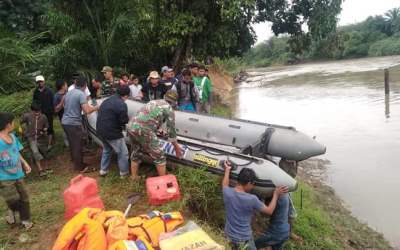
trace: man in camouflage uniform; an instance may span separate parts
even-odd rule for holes
[[[130,136],[132,142],[131,171],[132,179],[138,179],[138,168],[142,160],[143,154],[149,155],[156,167],[159,175],[161,176],[166,174],[166,158],[157,135],[163,124],[166,123],[166,126],[169,140],[173,145],[178,158],[182,158],[182,152],[177,140],[177,135],[175,127],[175,117],[173,108],[177,106],[177,100],[178,96],[176,91],[170,90],[164,95],[164,99],[154,100],[147,103],[129,123],[127,130]]]
[[[103,73],[105,79],[104,80],[101,84],[101,96],[110,96],[114,94],[116,89],[117,88],[119,84],[119,80],[118,78],[113,76],[113,69],[109,66],[104,66],[101,72]]]

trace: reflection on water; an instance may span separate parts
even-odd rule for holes
[[[400,247],[400,189],[398,156],[400,152],[400,66],[390,70],[390,96],[385,96],[383,68],[400,62],[400,57],[383,57],[357,60],[350,60],[328,63],[275,67],[250,71],[251,77],[238,88],[237,116],[241,118],[292,126],[312,136],[316,135],[318,140],[327,146],[327,153],[321,157],[331,161],[328,181],[351,208],[352,212],[359,218],[383,233],[394,244]]]

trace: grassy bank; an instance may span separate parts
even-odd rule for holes
[[[156,175],[155,169],[149,166],[144,166],[140,169],[140,173],[143,177],[140,182],[119,179],[116,166],[114,161],[110,175],[105,178],[99,178],[96,172],[88,175],[98,180],[102,198],[108,211],[114,209],[123,211],[126,207],[126,197],[133,192],[138,192],[142,194],[140,201],[133,207],[130,213],[131,216],[148,212],[154,209],[167,212],[177,210],[183,213],[186,221],[195,219],[219,244],[226,245],[223,235],[224,213],[220,184],[221,177],[210,174],[201,169],[194,169],[183,166],[169,166],[169,172],[175,174],[179,180],[182,196],[181,200],[158,207],[148,206],[144,185],[145,177]],[[390,249],[389,245],[382,236],[358,221],[343,207],[341,201],[335,196],[333,191],[319,182],[308,178],[307,174],[303,173],[299,177],[299,190],[293,193],[294,201],[298,213],[298,217],[294,225],[294,232],[303,238],[302,242],[289,240],[284,249]],[[63,214],[64,210],[62,196],[62,192],[68,186],[69,180],[76,174],[71,171],[71,164],[68,151],[62,146],[62,140],[59,139],[50,156],[49,165],[55,170],[54,174],[46,178],[39,178],[36,172],[25,178],[30,195],[33,220],[36,224],[32,230],[26,231],[17,227],[9,227],[1,216],[0,220],[0,249],[50,249],[59,231],[64,223]],[[223,116],[232,116],[228,107],[222,105],[218,105],[213,108],[212,113]],[[255,224],[257,234],[265,228],[266,218],[258,215]],[[56,123],[56,134],[57,138],[62,138],[60,125]],[[0,202],[0,214],[4,214],[6,209],[5,203]],[[98,154],[94,159],[93,165],[98,166],[100,158]],[[26,149],[24,153],[29,159],[29,154]],[[307,169],[307,161],[303,167]]]

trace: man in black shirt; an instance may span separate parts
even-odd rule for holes
[[[117,94],[114,95],[105,100],[101,105],[99,111],[96,126],[97,133],[103,142],[103,148],[100,172],[100,176],[105,176],[108,172],[108,168],[110,164],[112,151],[115,151],[118,157],[118,164],[121,177],[126,177],[129,173],[129,156],[128,151],[123,134],[122,132],[129,120],[127,105],[125,102],[130,96],[130,91],[129,86],[119,86],[117,90]]]
[[[54,133],[53,126],[53,116],[54,112],[53,99],[54,98],[53,91],[45,85],[45,80],[43,76],[42,75],[38,75],[35,79],[36,81],[37,87],[34,91],[33,96],[33,101],[39,104],[40,104],[42,113],[47,117],[48,123],[49,126],[47,131],[48,135],[49,144],[48,149],[50,148],[53,142],[53,137]]]
[[[160,84],[160,79],[159,75],[157,71],[151,71],[149,75],[148,82],[144,85],[142,90],[143,94],[143,99],[146,103],[152,100],[163,99],[164,95],[165,94],[167,90],[164,85]]]

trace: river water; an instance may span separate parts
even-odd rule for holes
[[[400,66],[390,68],[390,95],[385,100],[384,87],[384,74],[383,69],[400,63],[400,56],[303,64],[301,65],[272,67],[247,71],[251,76],[238,86],[236,108],[236,116],[240,118],[277,124],[293,126],[311,136],[317,136],[317,140],[327,146],[327,153],[317,158],[329,160],[327,168],[327,183],[332,186],[357,218],[379,231],[395,246],[400,248]]]

